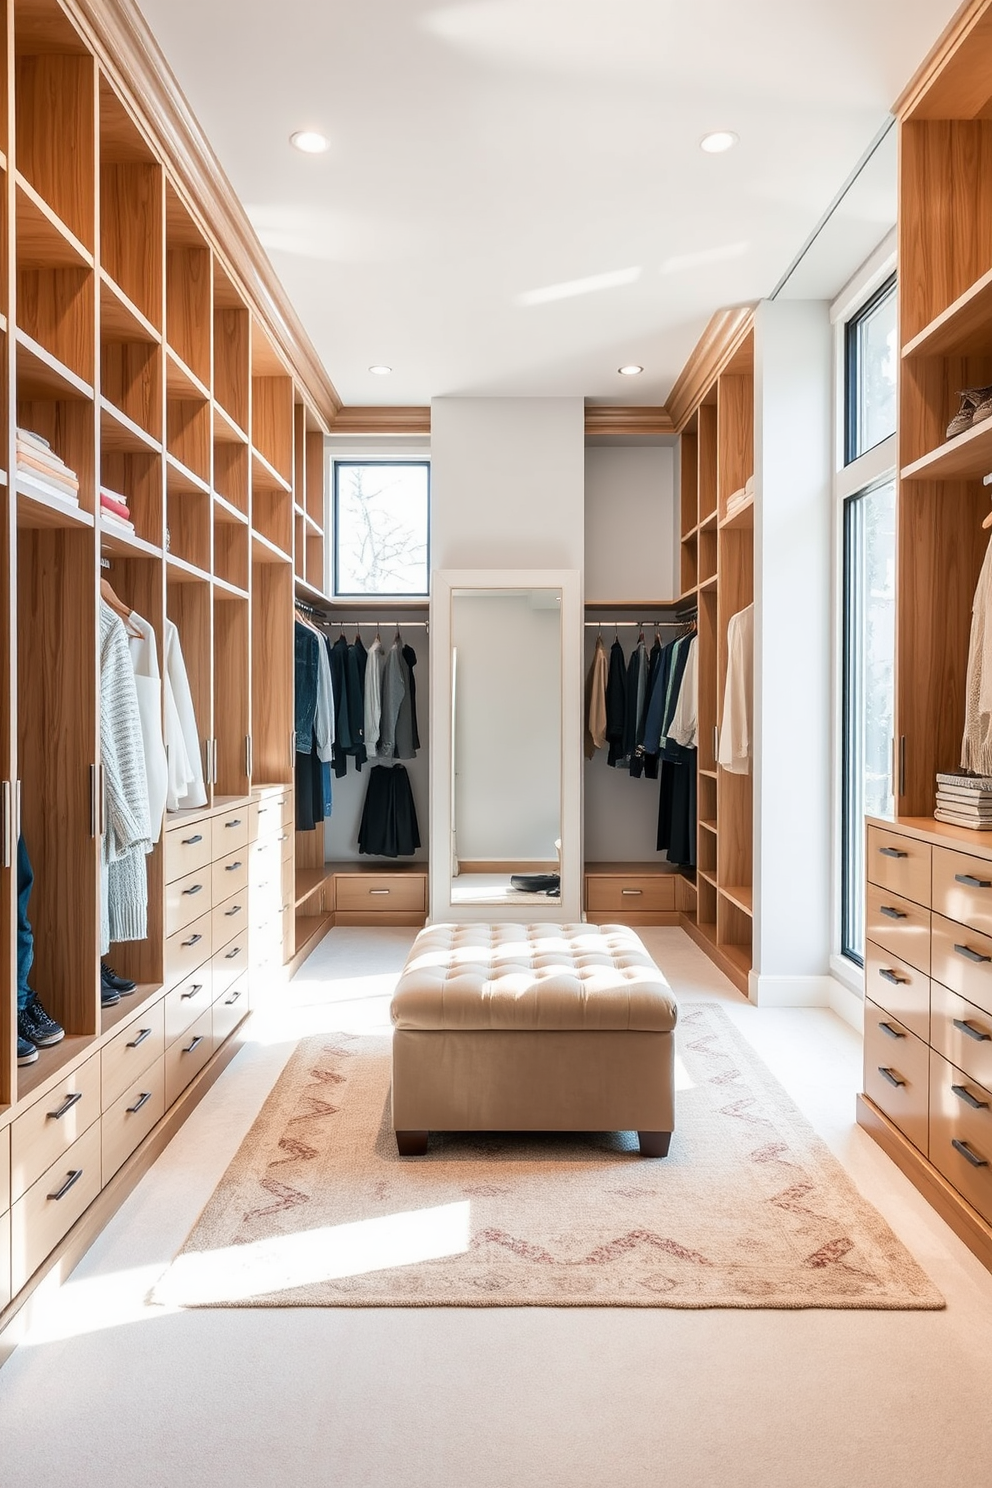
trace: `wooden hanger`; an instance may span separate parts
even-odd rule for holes
[[[137,639],[143,639],[142,632],[133,626],[130,618],[132,609],[121,601],[106,578],[101,578],[101,596],[105,603],[123,620],[128,635]]]

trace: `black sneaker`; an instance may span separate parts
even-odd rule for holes
[[[64,1038],[64,1030],[60,1024],[50,1017],[41,1005],[36,993],[31,992],[25,1007],[18,1011],[18,1030],[19,1036],[42,1048],[55,1045]]]
[[[102,962],[101,965],[101,988],[111,991],[115,991],[122,996],[131,995],[135,990],[137,984],[131,979],[120,976]]]
[[[109,985],[105,980],[101,979],[101,1006],[104,1008],[111,1007],[119,1003],[121,999],[121,993]]]
[[[17,1042],[17,1059],[18,1067],[30,1065],[37,1061],[39,1057],[38,1050],[34,1043],[19,1034]]]

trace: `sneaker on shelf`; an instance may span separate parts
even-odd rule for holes
[[[121,999],[121,993],[113,987],[109,986],[105,980],[101,979],[101,1006],[105,1008],[113,1006],[119,1003]]]
[[[131,995],[135,990],[137,984],[131,979],[121,976],[104,963],[101,963],[101,988],[118,992],[122,996]]]
[[[25,1006],[18,1011],[18,1034],[42,1049],[55,1045],[64,1038],[64,1028],[48,1014],[41,1005],[36,993],[31,992]]]
[[[26,1066],[38,1061],[39,1055],[36,1045],[28,1039],[23,1037],[19,1032],[17,1042],[17,1059],[18,1067]]]

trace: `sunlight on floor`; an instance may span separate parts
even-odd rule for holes
[[[150,1310],[146,1300],[150,1289],[162,1276],[163,1264],[159,1263],[88,1277],[71,1277],[53,1297],[48,1306],[35,1306],[29,1333],[22,1347],[37,1347],[159,1317],[178,1308],[161,1306]]]

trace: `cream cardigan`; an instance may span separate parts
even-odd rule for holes
[[[152,849],[148,791],[137,691],[126,631],[122,622],[102,600],[100,606],[100,737],[104,782],[104,831],[102,843],[101,953],[106,953],[111,941],[140,940],[147,936],[147,879],[145,855]]]
[[[992,540],[985,555],[974,597],[967,674],[964,735],[962,744],[961,765],[964,770],[992,776],[992,626],[989,622],[989,613],[992,602]]]

